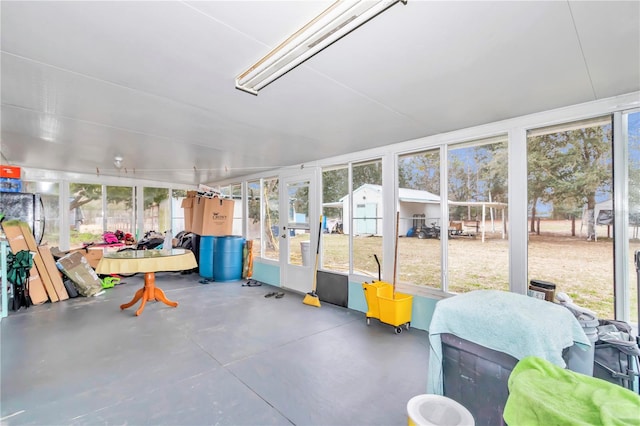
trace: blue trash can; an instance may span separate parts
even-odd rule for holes
[[[213,237],[217,239],[214,245],[213,262],[213,280],[219,282],[240,280],[242,278],[243,258],[243,250],[245,242],[244,238],[240,236],[225,236],[221,237]]]
[[[206,279],[214,279],[214,256],[216,240],[217,237],[211,236],[201,236],[199,246],[199,275]]]

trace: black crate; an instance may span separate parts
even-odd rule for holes
[[[509,393],[508,388],[508,379],[518,360],[510,355],[487,348],[448,333],[442,333],[441,337],[443,353],[443,394],[459,403],[469,410],[474,417],[476,425],[504,425],[502,416]]]

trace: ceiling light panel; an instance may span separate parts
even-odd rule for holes
[[[236,88],[243,91],[257,95],[258,91],[321,51],[377,15],[402,0],[380,0],[376,1],[366,0],[338,0],[312,20],[236,78]]]

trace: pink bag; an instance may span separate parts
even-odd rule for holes
[[[115,244],[119,242],[119,241],[115,233],[107,231],[103,234],[103,238],[106,244]]]

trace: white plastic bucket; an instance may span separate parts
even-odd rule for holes
[[[301,241],[300,244],[301,249],[302,265],[306,266],[310,265],[310,242],[308,241]]]
[[[407,404],[408,420],[408,426],[473,426],[475,423],[472,414],[463,406],[452,399],[439,395],[423,394],[412,397]]]

